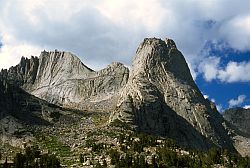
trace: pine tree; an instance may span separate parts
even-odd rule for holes
[[[107,164],[106,160],[104,158],[103,163],[103,167],[106,168],[107,168],[108,165]]]
[[[84,156],[85,155],[81,154],[79,156],[80,163],[84,163],[85,161]]]
[[[24,168],[25,163],[26,159],[24,155],[20,153],[17,153],[14,159],[14,167],[17,168]]]

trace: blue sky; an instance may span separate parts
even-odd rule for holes
[[[206,80],[202,74],[199,74],[196,78],[196,82],[203,94],[208,96],[209,99],[213,101],[217,104],[219,110],[222,111],[230,107],[234,107],[238,106],[243,107],[248,106],[250,103],[250,85],[249,81],[244,81],[224,82],[217,79],[213,79],[209,81]],[[228,44],[224,44],[225,47],[219,49],[214,46],[217,45],[210,42],[209,42],[203,47],[208,50],[209,50],[208,54],[211,55],[221,58],[221,68],[224,68],[230,61],[237,62],[249,62],[250,58],[250,52],[248,51],[240,52],[242,51],[235,50],[229,47]],[[242,100],[238,100],[239,96],[243,98]],[[229,104],[230,100],[231,100],[231,102],[236,102],[234,103]],[[222,45],[223,45],[223,42],[218,42]],[[241,74],[243,76],[248,74]]]
[[[103,68],[114,61],[119,61],[130,67],[132,59],[139,44],[145,37],[171,38],[175,41],[179,50],[183,53],[191,69],[192,75],[205,97],[209,97],[209,99],[215,101],[219,109],[224,109],[235,106],[248,107],[250,96],[249,90],[250,76],[250,12],[249,8],[250,4],[250,0],[231,0],[230,3],[226,0],[136,0],[69,0],[60,0],[42,0],[38,1],[28,0],[0,0],[0,68],[7,68],[18,63],[22,56],[30,57],[32,55],[39,55],[42,50],[54,50],[54,49],[70,51],[80,57],[83,63],[96,70]]]
[[[230,62],[239,63],[249,63],[250,59],[250,51],[246,50],[242,51],[232,48],[227,42],[220,40],[216,41],[208,41],[205,43],[203,48],[199,54],[202,55],[206,55],[213,58],[212,64],[211,68],[215,70],[208,71],[212,74],[207,76],[203,73],[199,74],[198,73],[195,81],[204,95],[217,104],[218,110],[222,111],[228,108],[233,107],[248,107],[250,103],[250,82],[247,80],[241,79],[241,77],[231,80],[227,80],[219,76],[220,72],[227,67]],[[216,24],[212,21],[206,24],[207,29],[211,29],[213,27],[209,24]],[[240,72],[239,76],[246,76],[250,73],[248,68],[244,74]]]

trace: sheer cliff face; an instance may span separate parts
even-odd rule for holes
[[[99,102],[107,101],[113,99],[120,89],[126,84],[128,76],[129,70],[120,63],[113,63],[106,68],[97,72],[92,70],[86,66],[74,55],[68,52],[57,52],[59,51],[49,52],[43,51],[39,57],[33,57],[30,59],[22,58],[20,63],[16,66],[12,67],[8,70],[2,70],[0,76],[6,79],[17,86],[21,87],[30,93],[51,103],[79,108],[81,108],[80,106],[88,105],[88,109],[94,106],[97,108],[110,107],[112,106],[101,105]]]
[[[58,85],[68,80],[73,79],[85,79],[93,71],[82,64],[79,58],[68,52],[59,52],[57,51],[53,52],[49,52],[43,51],[45,52],[42,52],[39,58],[39,62],[38,71],[36,77],[36,86],[37,88],[41,87],[45,87],[54,85]]]
[[[162,135],[166,135],[175,139],[182,144],[191,147],[204,149],[210,146],[211,142],[219,146],[234,149],[226,132],[222,125],[223,119],[216,109],[212,108],[211,103],[205,100],[193,80],[186,62],[181,52],[177,49],[175,44],[172,40],[168,39],[164,41],[154,38],[149,39],[145,39],[137,50],[133,63],[131,72],[126,86],[122,91],[116,109],[112,114],[110,118],[110,123],[116,119],[129,123],[139,130],[150,133]],[[203,137],[205,137],[208,141],[206,142]]]

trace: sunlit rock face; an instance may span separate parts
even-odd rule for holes
[[[69,52],[61,52],[57,51],[51,52],[43,51],[39,57],[32,57],[29,59],[23,57],[18,65],[7,70],[4,70],[0,73],[9,81],[14,84],[21,87],[28,92],[51,103],[66,106],[78,108],[97,108],[101,110],[105,110],[102,108],[111,108],[113,103],[117,99],[115,97],[119,91],[127,82],[129,71],[123,64],[115,62],[107,66],[106,68],[96,72],[92,70],[83,64],[78,57]]]
[[[117,119],[127,123],[139,131],[166,136],[176,139],[181,144],[189,147],[205,149],[209,148],[212,144],[233,150],[232,144],[228,136],[226,131],[222,125],[223,118],[211,104],[208,100],[205,100],[192,78],[187,64],[182,54],[177,48],[173,40],[169,39],[164,40],[153,38],[147,38],[141,43],[136,52],[127,84],[121,92],[119,100],[116,108],[110,116],[110,123]]]

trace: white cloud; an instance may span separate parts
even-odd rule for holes
[[[237,99],[232,99],[228,101],[229,105],[229,107],[239,106],[240,105],[245,101],[246,97],[246,95],[239,95]]]
[[[11,66],[13,66],[19,63],[20,59],[20,56],[30,57],[31,55],[29,54],[33,53],[33,55],[38,56],[42,49],[40,48],[36,48],[27,44],[21,44],[19,45],[14,45],[16,46],[10,45],[5,45],[1,48],[0,49],[0,67],[4,69],[8,68]]]
[[[207,99],[210,97],[207,95],[203,95],[204,98]]]
[[[220,58],[216,57],[207,57],[209,58],[202,60],[204,61],[200,63],[199,67],[199,71],[204,74],[203,75],[203,76],[206,81],[210,81],[214,79],[216,79],[217,75],[218,75],[218,71],[220,60]]]
[[[250,109],[250,105],[246,105],[242,108],[246,109]]]
[[[220,112],[222,112],[224,110],[222,105],[220,104],[218,105],[216,105],[217,110]]]
[[[248,13],[249,14],[245,16],[243,15],[242,17],[242,15],[234,17],[226,22],[220,29],[220,31],[222,35],[228,42],[233,48],[243,51],[245,50],[249,50],[250,38],[250,14]]]
[[[219,79],[224,82],[249,82],[250,80],[250,62],[239,62],[241,63],[233,62],[229,62],[225,68],[224,70],[218,70],[218,79]]]
[[[205,1],[195,0],[191,1],[179,0],[139,0],[135,1],[131,0],[111,0],[107,1],[99,0],[73,0],[69,1],[65,0],[61,0],[59,4],[57,0],[43,0],[39,1],[27,0],[18,1],[14,0],[0,0],[0,36],[12,36],[12,41],[6,41],[6,39],[0,39],[9,50],[19,50],[16,54],[8,53],[2,49],[0,56],[0,60],[14,60],[13,63],[18,62],[21,55],[32,55],[36,54],[38,49],[49,49],[69,50],[80,56],[83,62],[91,66],[100,68],[113,61],[120,61],[128,65],[131,63],[132,58],[139,43],[146,37],[159,37],[163,38],[168,37],[173,38],[176,42],[178,47],[183,53],[189,63],[193,77],[196,78],[200,63],[204,65],[201,71],[207,81],[220,78],[218,77],[219,61],[215,59],[211,60],[210,56],[206,55],[198,55],[206,42],[210,40],[223,40],[229,44],[234,48],[245,51],[250,49],[250,33],[249,29],[250,11],[249,12],[250,1],[246,0],[230,2],[226,0],[215,1],[217,0]],[[10,66],[6,62],[1,62],[0,68]],[[215,62],[206,64],[203,61],[207,59]],[[25,45],[25,52],[19,49]]]
[[[109,1],[103,1],[99,4],[97,5],[97,9],[105,16],[117,24],[126,26],[130,25],[135,28],[139,25],[143,25],[148,31],[158,31],[158,29],[162,23],[162,22],[166,18],[171,19],[172,15],[171,11],[167,8],[164,8],[159,0],[147,0],[146,4],[144,0],[140,0],[134,1],[129,0],[125,2],[121,0],[111,0]]]
[[[42,48],[31,45],[27,43],[19,43],[14,40],[12,36],[8,35],[9,36],[4,35],[6,36],[3,36],[4,45],[0,48],[0,68],[8,68],[11,66],[13,66],[19,63],[20,59],[20,56],[30,57],[32,52],[32,55],[39,55],[42,49]]]
[[[207,81],[218,80],[226,83],[241,82],[249,82],[250,80],[250,62],[235,62],[231,61],[223,67],[221,64],[221,59],[218,57],[207,57],[209,58],[204,58],[204,59],[199,65],[199,73],[203,74],[204,79]]]

